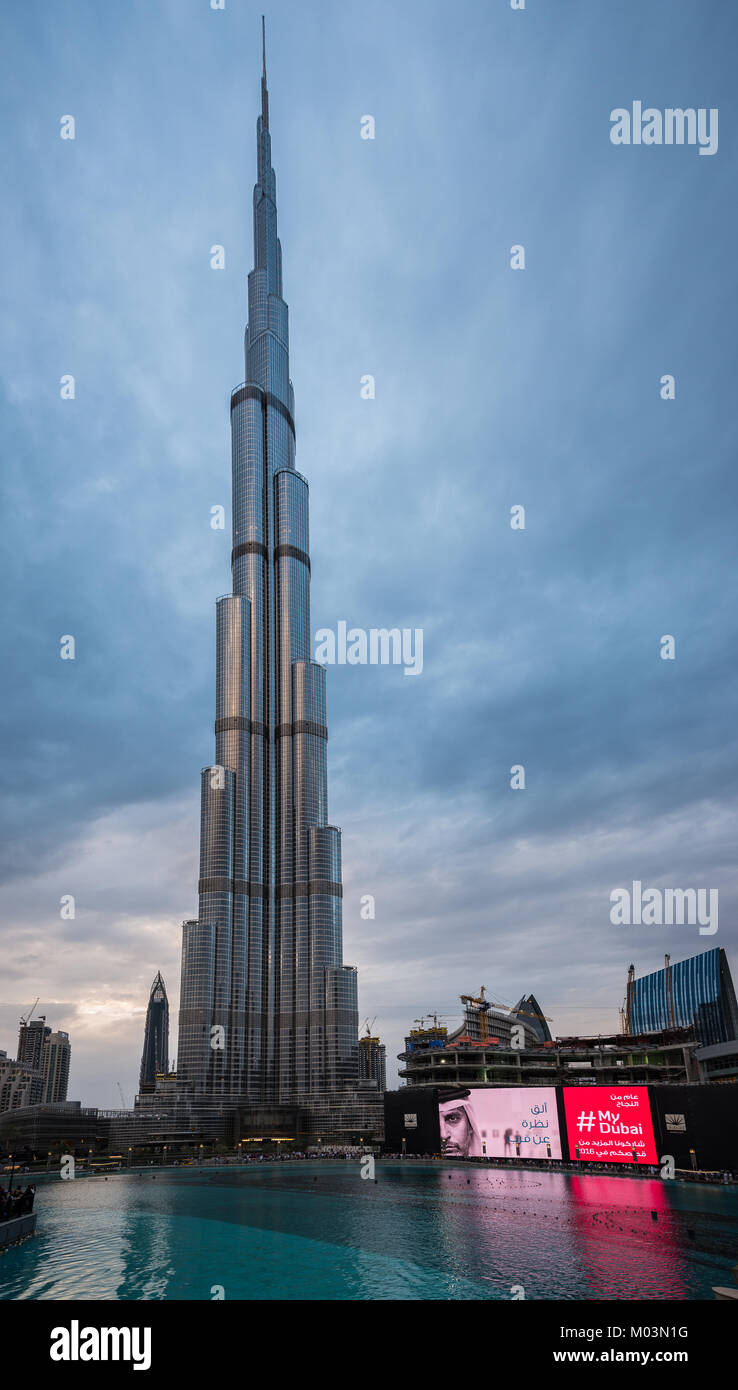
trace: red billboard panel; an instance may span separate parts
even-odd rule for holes
[[[589,1162],[657,1163],[658,1159],[646,1086],[595,1087],[587,1086],[563,1088],[567,1134],[571,1159]]]

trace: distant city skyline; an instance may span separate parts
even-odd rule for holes
[[[422,631],[422,670],[409,680],[399,664],[329,666],[331,821],[342,828],[344,957],[358,968],[358,1006],[386,1047],[390,1086],[408,1026],[433,1010],[462,1019],[459,995],[480,989],[508,1005],[532,991],[557,1033],[616,1031],[631,960],[640,976],[718,945],[734,966],[738,939],[734,560],[736,507],[733,347],[736,98],[732,70],[738,14],[690,2],[625,0],[615,9],[572,0],[565,14],[468,0],[458,24],[441,5],[284,4],[268,11],[270,68],[301,469],[311,482],[312,628]],[[73,1042],[69,1097],[112,1109],[137,1090],[150,981],[160,969],[177,1015],[181,922],[196,915],[199,810],[192,772],[212,759],[213,597],[230,589],[227,401],[243,339],[260,6],[133,3],[122,12],[72,0],[3,12],[6,245],[2,413],[6,563],[1,612],[5,644],[0,1048],[12,1054],[19,1020],[33,1000]],[[719,109],[720,148],[706,159],[693,147],[612,144],[611,110]],[[612,924],[611,893],[639,882],[651,889],[719,892],[719,928]],[[75,636],[75,660],[60,660],[62,636]],[[61,119],[72,114],[76,138],[60,139]],[[674,635],[675,660],[662,660],[661,639]],[[526,269],[512,269],[512,248],[523,245]],[[674,399],[660,395],[663,375],[675,377]],[[526,787],[513,790],[511,768],[523,766]],[[75,377],[74,399],[60,396],[64,376]]]

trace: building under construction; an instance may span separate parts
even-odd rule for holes
[[[726,954],[724,948],[713,948],[673,964],[666,954],[664,968],[636,979],[634,964],[629,968],[624,1007],[622,1011],[623,1031],[627,1034],[652,1032],[676,1028],[692,1028],[703,1047],[727,1044],[738,1039],[738,1003]]]
[[[464,1073],[465,1085],[472,1074],[478,1083],[494,1065],[493,1058],[539,1048],[551,1040],[548,1016],[544,1015],[534,995],[524,996],[513,1007],[490,999],[484,984],[477,995],[460,995],[463,1012],[462,1023],[450,1032],[441,1020],[445,1015],[431,1014],[415,1020],[416,1027],[410,1030],[405,1039],[405,1050],[398,1058],[406,1067],[399,1072],[409,1085],[445,1083],[446,1076],[455,1081]],[[518,1077],[518,1067],[513,1062],[510,1073]]]
[[[710,1050],[701,1048],[693,1029],[675,1029],[629,1037],[619,1034],[585,1037],[567,1037],[518,1047],[488,1039],[486,1043],[457,1036],[451,1046],[426,1046],[416,1036],[413,1047],[401,1054],[399,1075],[408,1086],[534,1086],[564,1084],[625,1085],[662,1083],[681,1084],[729,1078],[709,1074],[703,1064],[703,1055]]]
[[[383,1093],[386,1087],[386,1048],[379,1037],[373,1034],[373,1020],[371,1026],[367,1020],[365,1033],[359,1037],[359,1086],[364,1087],[369,1086],[375,1088],[378,1093]]]

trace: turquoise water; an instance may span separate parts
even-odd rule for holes
[[[0,1297],[7,1299],[212,1299],[222,1287],[225,1299],[438,1300],[511,1299],[513,1286],[522,1286],[527,1299],[712,1299],[711,1285],[732,1283],[731,1270],[738,1260],[738,1189],[625,1178],[471,1168],[439,1163],[377,1162],[375,1182],[361,1179],[359,1163],[322,1160],[231,1169],[162,1170],[39,1183],[36,1200],[38,1236],[0,1258]]]

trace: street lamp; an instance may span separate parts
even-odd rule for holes
[[[167,1145],[163,1145],[163,1163],[165,1167],[166,1165]]]

